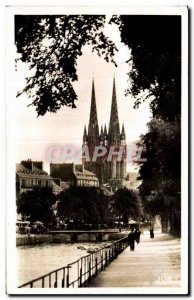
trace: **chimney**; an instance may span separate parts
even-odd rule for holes
[[[25,160],[21,161],[21,164],[29,170],[32,171],[33,167],[32,164],[33,164],[31,159],[27,159],[29,160]]]

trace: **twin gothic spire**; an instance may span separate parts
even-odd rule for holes
[[[120,130],[118,114],[117,103],[116,92],[115,81],[115,77],[113,80],[113,87],[112,100],[111,111],[109,127],[109,134],[118,135],[120,134]]]
[[[112,98],[111,111],[110,118],[108,134],[107,131],[106,124],[104,127],[104,131],[102,125],[101,127],[100,136],[105,135],[109,135],[109,138],[110,142],[114,142],[121,138],[125,138],[125,134],[124,123],[122,126],[122,131],[120,135],[120,128],[118,115],[117,102],[116,94],[115,77],[113,80],[113,87]],[[92,87],[91,106],[90,111],[90,115],[88,129],[88,136],[86,130],[86,126],[84,129],[84,140],[86,140],[87,135],[89,139],[90,139],[95,143],[97,140],[99,136],[99,130],[97,114],[96,102],[95,93],[94,80],[93,78]]]
[[[94,80],[93,79],[92,86],[92,90],[91,103],[90,116],[88,130],[88,135],[93,136],[98,136],[99,134],[99,129],[97,115],[96,101],[95,94]]]

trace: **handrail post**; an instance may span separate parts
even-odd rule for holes
[[[63,276],[61,286],[63,289],[65,286],[65,268],[63,268]]]
[[[103,252],[101,255],[101,271],[103,271]]]
[[[105,267],[107,267],[108,261],[107,254],[107,250],[105,253]]]
[[[87,273],[86,266],[86,259],[84,256],[84,287],[88,286],[87,285],[87,276],[86,271]]]
[[[89,273],[88,281],[91,282],[91,262],[90,260],[88,265]]]
[[[109,248],[109,265],[111,262],[111,250]]]
[[[98,262],[97,257],[95,259],[95,276],[97,276],[98,272],[98,264],[97,266]]]
[[[57,270],[55,273],[55,279],[54,288],[57,288],[57,280],[58,282],[57,275]]]
[[[42,288],[44,288],[44,277],[42,277]]]
[[[81,265],[80,272],[80,282],[79,287],[82,287],[82,267]]]
[[[67,266],[67,270],[66,283],[67,288],[69,288],[69,266]]]

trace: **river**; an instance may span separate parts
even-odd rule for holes
[[[17,247],[16,253],[17,255],[18,266],[17,270],[18,286],[43,275],[56,269],[67,265],[67,264],[75,261],[81,257],[87,254],[87,249],[92,248],[98,248],[110,243],[86,243],[64,244],[45,244],[34,246],[25,246]],[[78,249],[81,247],[82,249]]]

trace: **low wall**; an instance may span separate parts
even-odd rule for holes
[[[72,242],[72,237],[70,234],[60,233],[59,234],[51,235],[31,235],[29,236],[25,235],[21,235],[16,237],[16,246],[32,245],[36,245],[44,243],[68,243]],[[92,233],[85,233],[81,234],[79,233],[77,237],[77,242],[98,242],[98,236]],[[126,236],[126,234],[118,233],[108,233],[102,235],[102,242],[105,241],[111,241],[118,240]]]
[[[36,245],[44,243],[51,243],[52,241],[52,235],[34,235],[26,236],[28,235],[24,235],[22,236],[17,236],[16,239],[16,246],[32,245]]]

